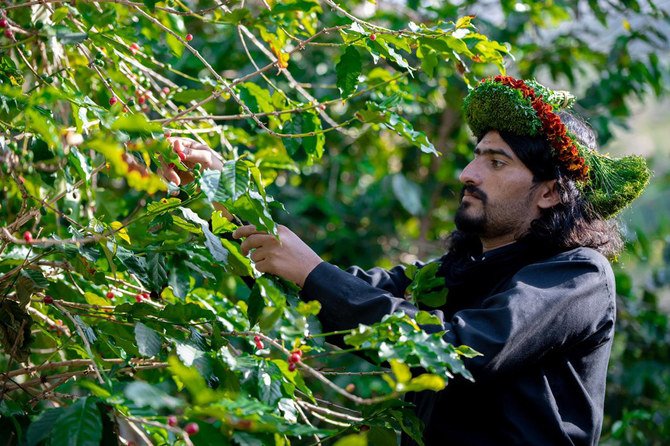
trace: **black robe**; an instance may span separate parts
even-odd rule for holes
[[[550,255],[528,243],[519,242],[488,252],[482,256],[466,258],[447,253],[441,260],[440,274],[444,276],[449,292],[447,304],[439,310],[431,311],[443,321],[441,326],[423,327],[430,332],[446,330],[445,340],[454,345],[468,345],[484,355],[464,361],[476,380],[474,384],[460,377],[451,380],[443,391],[409,394],[407,399],[417,405],[416,412],[425,425],[424,440],[426,445],[597,445],[602,423],[607,366],[613,338],[615,315],[615,282],[610,264],[601,254],[587,247]],[[384,315],[399,311],[413,316],[419,310],[402,298],[409,281],[401,265],[388,271],[377,268],[367,271],[354,267],[344,271],[324,261],[312,271],[306,280],[301,295],[306,300],[316,299],[323,305],[319,317],[325,331],[343,330],[380,321]],[[403,436],[402,445],[414,444],[408,437]]]

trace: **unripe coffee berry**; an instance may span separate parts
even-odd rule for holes
[[[184,431],[189,435],[194,435],[198,433],[199,431],[199,425],[193,422],[189,423],[185,426]]]
[[[168,95],[170,92],[169,86],[168,88],[167,86],[162,88],[162,91],[164,95]]]
[[[23,235],[23,239],[28,243],[30,243],[33,241],[33,237],[31,233],[29,231],[25,231]]]

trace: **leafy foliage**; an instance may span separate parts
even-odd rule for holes
[[[501,2],[504,24],[472,16],[473,1],[426,7],[415,1],[406,2],[410,16],[380,8],[370,20],[357,17],[359,2],[300,0],[257,2],[161,2],[145,0],[142,4],[110,1],[49,2],[26,6],[20,2],[6,4],[1,16],[7,23],[0,51],[0,144],[2,195],[0,199],[0,340],[2,347],[0,386],[0,428],[12,441],[30,444],[101,444],[118,435],[126,442],[168,444],[313,444],[316,437],[344,444],[391,444],[400,429],[421,443],[421,424],[398,398],[405,391],[442,388],[454,373],[468,375],[460,359],[476,354],[466,347],[447,345],[438,333],[429,335],[418,327],[432,324],[430,314],[392,315],[378,324],[346,333],[353,352],[364,353],[392,370],[359,364],[324,342],[317,318],[318,305],[301,303],[293,286],[258,274],[229,235],[243,219],[275,233],[277,221],[296,223],[325,258],[366,265],[404,249],[422,257],[434,254],[424,242],[448,230],[455,201],[449,191],[469,152],[469,135],[461,127],[460,103],[466,88],[484,74],[503,72],[513,52],[524,77],[545,67],[555,79],[575,80],[579,71],[603,66],[607,74],[591,85],[583,107],[603,119],[621,120],[629,113],[624,99],[651,89],[656,96],[664,93],[664,61],[653,53],[639,60],[630,49],[635,42],[654,39],[655,27],[634,29],[616,38],[612,51],[590,49],[582,36],[560,36],[549,50],[527,42],[530,29],[573,18],[571,4],[530,4],[525,12],[516,11],[513,3]],[[225,163],[222,172],[187,168],[166,141],[166,135],[190,137],[217,150]],[[160,166],[170,163],[195,181],[177,186],[161,179]],[[411,290],[417,295],[436,291],[427,268],[425,280]],[[295,371],[289,367],[289,354],[299,349],[303,356]],[[591,9],[604,24],[612,13],[592,3]],[[229,221],[214,205],[223,204],[238,220]],[[353,382],[341,368],[363,368]],[[668,16],[656,6],[648,15],[664,21]],[[364,239],[380,241],[352,249],[352,240]],[[616,420],[645,419],[631,410]],[[409,249],[406,240],[417,240],[420,250]]]

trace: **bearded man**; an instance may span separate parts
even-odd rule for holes
[[[468,345],[483,355],[465,361],[476,381],[454,378],[443,391],[408,395],[424,425],[425,445],[596,445],[602,424],[607,368],[615,326],[615,281],[609,261],[620,251],[623,242],[612,217],[641,193],[650,176],[644,160],[635,156],[615,160],[597,153],[594,134],[585,124],[562,110],[573,101],[569,93],[552,91],[535,82],[500,76],[483,80],[464,100],[465,118],[478,141],[471,161],[458,177],[463,184],[462,200],[454,220],[458,229],[449,236],[447,253],[440,259],[439,276],[443,276],[449,293],[446,305],[432,312],[442,324],[422,327],[429,332],[444,332],[444,340],[454,345]],[[350,268],[346,271],[324,261],[287,227],[280,227],[278,239],[249,225],[237,228],[233,237],[244,238],[241,249],[253,259],[257,270],[289,279],[302,288],[301,298],[321,302],[320,319],[325,331],[345,330],[380,321],[382,317],[400,310],[413,317],[419,310],[403,298],[410,281],[401,265],[390,270]],[[414,444],[409,437],[403,437],[402,444]]]

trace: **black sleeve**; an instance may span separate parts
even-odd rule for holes
[[[429,332],[446,331],[444,339],[455,346],[468,345],[484,355],[467,361],[468,368],[476,378],[512,372],[525,363],[536,361],[553,350],[568,348],[578,343],[591,342],[595,346],[611,338],[614,321],[614,277],[608,262],[602,256],[573,254],[569,256],[559,256],[524,268],[514,275],[508,288],[487,298],[480,308],[458,311],[450,321],[445,321],[441,311],[431,312],[441,319],[441,325],[423,327]],[[408,302],[328,263],[321,263],[308,277],[302,292],[303,298],[318,300],[322,306],[320,317],[325,330],[339,330],[356,328],[359,324],[370,324],[380,321],[384,315],[402,310],[413,318],[419,310]]]

